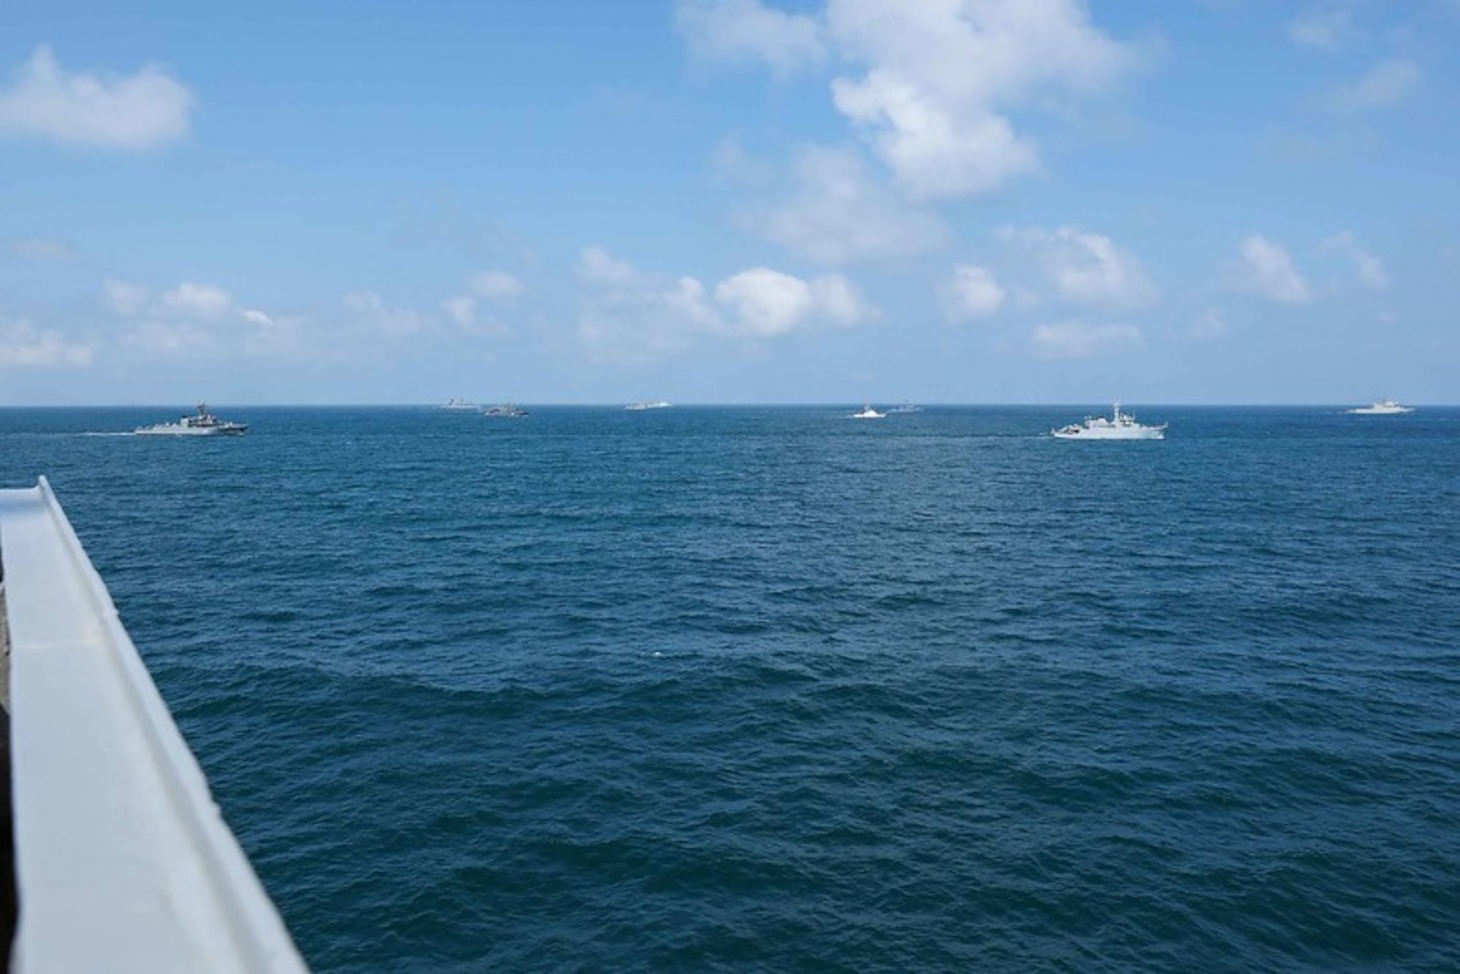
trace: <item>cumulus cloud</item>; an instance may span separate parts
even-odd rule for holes
[[[970,264],[956,265],[951,279],[944,287],[944,310],[951,321],[965,321],[987,317],[995,314],[1004,306],[1007,292],[998,282],[991,271],[984,267]]]
[[[783,203],[751,213],[746,221],[766,237],[794,253],[825,265],[836,266],[869,260],[883,260],[909,257],[935,249],[946,241],[947,230],[935,216],[919,208],[906,205],[876,183],[854,151],[839,148],[807,147],[798,152],[794,166],[797,188]]]
[[[1412,62],[1402,59],[1392,59],[1377,64],[1356,81],[1337,90],[1333,97],[1333,105],[1341,111],[1357,113],[1381,110],[1394,106],[1420,86],[1421,78],[1419,70]]]
[[[1131,351],[1144,347],[1144,339],[1139,329],[1131,325],[1095,325],[1079,320],[1066,320],[1037,325],[1032,333],[1031,340],[1036,355],[1042,358],[1055,359],[1087,358]]]
[[[1329,51],[1335,51],[1342,47],[1351,32],[1352,3],[1348,0],[1330,1],[1313,4],[1298,14],[1288,25],[1288,34],[1293,43],[1298,46]]]
[[[0,319],[0,368],[19,368],[61,366],[87,366],[93,362],[94,349],[91,344],[71,341],[54,329],[39,329],[27,319]]]
[[[1311,289],[1284,248],[1260,235],[1255,234],[1247,237],[1239,245],[1240,262],[1236,270],[1233,284],[1237,291],[1282,303],[1297,305],[1310,303],[1313,299]]]
[[[213,285],[185,282],[154,297],[138,284],[112,279],[104,283],[102,297],[104,307],[131,322],[122,342],[144,358],[203,358],[220,359],[235,355],[294,358],[305,353],[305,320],[300,318],[274,315],[259,309],[240,306],[227,291]]]
[[[189,89],[155,66],[146,65],[131,75],[107,75],[64,71],[48,47],[40,46],[0,91],[0,136],[35,137],[81,147],[144,150],[180,140],[188,134],[190,114],[195,98]]]
[[[1346,231],[1342,231],[1325,239],[1320,247],[1323,253],[1339,257],[1350,264],[1358,283],[1364,287],[1372,289],[1385,289],[1388,285],[1388,278],[1381,260],[1359,246],[1353,233]]]
[[[1015,131],[1008,112],[1046,98],[1086,95],[1100,90],[1131,69],[1138,59],[1133,48],[1115,41],[1093,27],[1081,0],[981,0],[912,4],[899,0],[829,0],[826,13],[829,33],[843,57],[866,68],[858,77],[838,76],[832,83],[833,103],[864,134],[907,195],[922,199],[967,197],[987,193],[1040,166],[1035,144]]]
[[[805,279],[759,266],[734,274],[709,290],[694,276],[671,277],[642,272],[611,255],[600,246],[587,247],[579,258],[578,275],[584,290],[578,335],[589,355],[603,361],[636,364],[660,360],[688,349],[697,338],[713,337],[768,340],[811,328],[856,326],[877,317],[876,311],[844,276],[837,274]]]
[[[1061,298],[1072,303],[1115,308],[1135,307],[1152,301],[1156,292],[1136,257],[1116,246],[1110,237],[1069,226],[1062,226],[1052,230],[1037,228],[1006,228],[1000,235],[1018,250],[1033,259],[1040,272]]]
[[[694,55],[711,60],[730,62],[763,61],[779,73],[787,73],[797,68],[822,62],[827,54],[820,25],[814,17],[789,14],[764,6],[756,0],[680,0],[676,9],[676,25]]]
[[[737,274],[721,282],[714,290],[715,301],[730,311],[721,330],[731,334],[761,338],[781,336],[811,323],[824,322],[844,326],[856,325],[873,317],[874,312],[847,279],[840,275],[831,275],[805,280],[765,268],[754,268]]]

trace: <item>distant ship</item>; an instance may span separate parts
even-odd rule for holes
[[[1413,412],[1413,407],[1404,406],[1392,399],[1385,398],[1375,401],[1368,406],[1358,407],[1347,410],[1348,415],[1391,415],[1404,414]]]
[[[242,435],[248,428],[247,424],[222,420],[208,412],[206,404],[199,402],[196,415],[186,415],[173,423],[163,423],[140,427],[134,431],[136,435],[198,436],[231,435]]]
[[[850,414],[848,418],[859,419],[878,419],[885,418],[886,413],[877,411],[869,404],[865,404],[862,410],[856,413]]]
[[[489,417],[500,418],[519,418],[528,415],[527,409],[508,403],[494,405],[482,410],[483,414]]]
[[[446,410],[468,410],[475,411],[481,408],[478,403],[456,398],[450,398],[439,407]]]
[[[672,403],[665,401],[647,401],[628,404],[625,409],[631,411],[639,411],[655,409],[669,408]]]
[[[891,407],[886,411],[890,414],[895,413],[899,414],[921,412],[923,407],[907,402],[905,402],[900,405]]]
[[[1082,423],[1072,424],[1051,431],[1051,435],[1057,438],[1074,439],[1141,440],[1163,440],[1166,424],[1151,426],[1138,423],[1132,415],[1121,412],[1120,405],[1117,401],[1113,406],[1113,419],[1108,419],[1103,416],[1087,417]]]

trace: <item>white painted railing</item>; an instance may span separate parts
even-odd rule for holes
[[[203,775],[118,617],[114,604],[44,478],[32,489],[0,490],[0,542],[10,643],[12,782],[20,920],[12,954],[13,969],[24,972],[137,971],[153,972],[302,971],[305,966],[275,908],[212,799]]]

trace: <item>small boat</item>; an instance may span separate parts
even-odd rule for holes
[[[1385,398],[1375,401],[1367,406],[1353,408],[1346,411],[1351,415],[1394,415],[1410,413],[1414,411],[1412,407],[1405,406],[1392,399]]]
[[[1117,401],[1113,406],[1113,418],[1108,419],[1103,416],[1087,417],[1083,422],[1068,425],[1051,431],[1052,437],[1068,439],[1141,440],[1163,440],[1166,424],[1152,426],[1140,424],[1131,414],[1121,412],[1120,405]]]
[[[858,419],[878,419],[885,418],[886,413],[877,411],[869,404],[865,404],[862,410],[853,414],[849,414],[849,418]]]
[[[482,410],[483,414],[489,417],[500,418],[519,418],[528,415],[527,410],[515,405],[508,403],[494,405]]]
[[[668,408],[672,405],[669,401],[645,401],[628,404],[625,409],[629,411],[639,411]]]
[[[242,435],[248,428],[248,424],[222,420],[209,412],[205,403],[199,402],[196,415],[186,415],[173,423],[163,423],[140,427],[133,431],[135,435],[201,436],[232,435]]]

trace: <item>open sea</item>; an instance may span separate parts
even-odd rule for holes
[[[535,408],[516,421],[430,408],[221,408],[252,427],[238,440],[110,436],[187,411],[176,409],[0,409],[0,487],[49,478],[234,828],[309,963],[318,971],[1454,971],[1460,968],[1460,409],[1423,408],[1408,416],[1345,416],[1339,408],[1135,408],[1141,421],[1171,423],[1163,442],[1063,442],[1046,433],[1100,407],[936,407],[875,422],[847,421],[848,407]]]

